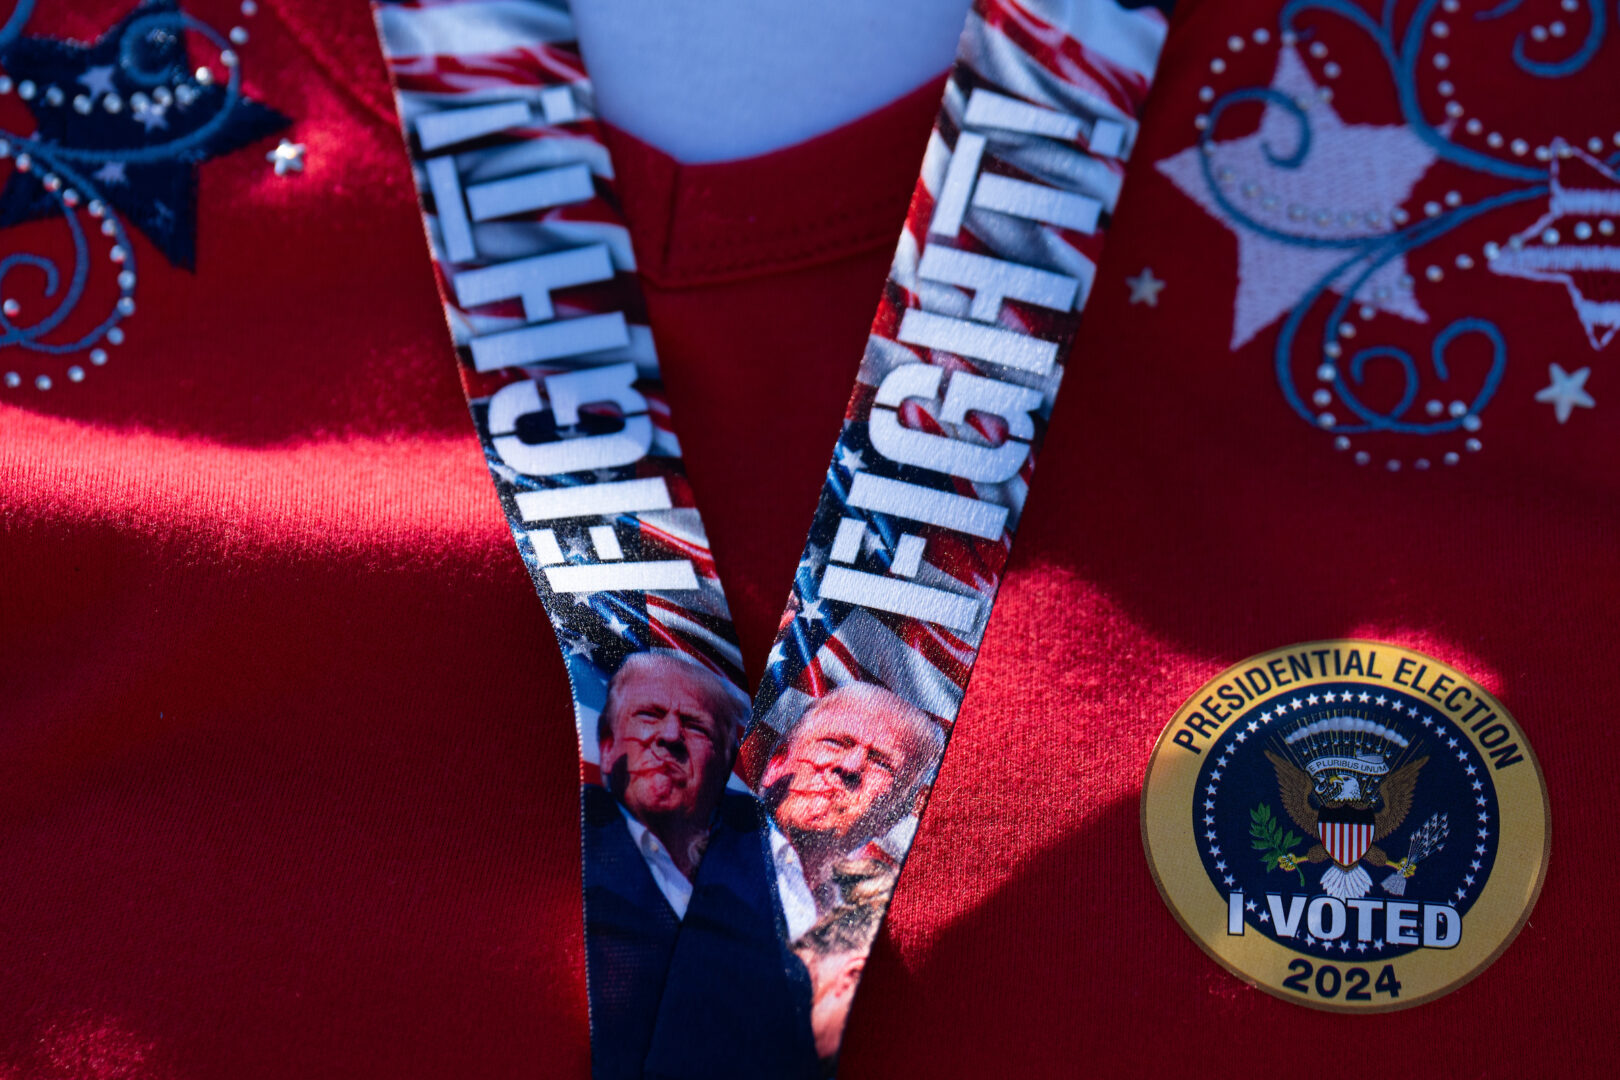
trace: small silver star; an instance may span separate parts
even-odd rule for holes
[[[1591,371],[1591,367],[1584,367],[1571,374],[1555,362],[1549,366],[1550,384],[1536,393],[1533,398],[1540,403],[1554,404],[1556,420],[1561,424],[1567,422],[1575,407],[1595,408],[1595,402],[1584,386]]]
[[[1153,307],[1157,306],[1159,293],[1165,287],[1165,282],[1155,278],[1150,268],[1145,267],[1136,277],[1127,277],[1125,280],[1130,289],[1130,304],[1144,303]]]
[[[291,142],[283,138],[276,148],[266,154],[266,160],[273,164],[276,176],[282,176],[289,172],[304,172],[304,164],[305,144]]]

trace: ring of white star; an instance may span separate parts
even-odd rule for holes
[[[1381,690],[1377,696],[1366,690],[1355,692],[1295,695],[1260,713],[1259,718],[1235,728],[1231,738],[1241,744],[1271,723],[1310,707],[1342,701],[1352,704],[1375,704],[1383,708],[1392,701],[1409,700],[1405,695],[1391,694]],[[1469,740],[1452,735],[1440,739],[1444,748],[1455,753],[1470,781],[1477,808],[1476,840],[1471,869],[1453,895],[1456,902],[1465,900],[1486,855],[1491,823],[1483,783],[1478,777],[1478,767],[1469,760]],[[1202,842],[1227,888],[1236,887],[1236,879],[1226,872],[1227,865],[1221,858],[1218,836],[1214,830],[1216,802],[1221,772],[1230,759],[1231,750],[1227,748],[1216,761],[1204,789]],[[1410,703],[1403,709],[1397,705],[1397,709],[1439,736],[1442,732],[1442,721]],[[1351,947],[1348,939],[1340,939],[1338,949],[1347,954]],[[1308,934],[1304,940],[1306,948],[1322,944]],[[1246,900],[1245,911],[1255,911],[1258,906],[1253,900]],[[1269,923],[1269,915],[1260,910],[1257,916],[1261,923]],[[1371,944],[1375,952],[1385,945],[1380,938]],[[1363,943],[1357,943],[1358,950],[1365,948]],[[1334,946],[1330,944],[1325,947],[1330,953]]]

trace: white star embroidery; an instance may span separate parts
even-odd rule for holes
[[[1592,368],[1584,367],[1571,374],[1557,363],[1549,363],[1550,384],[1535,394],[1534,398],[1537,402],[1554,405],[1556,420],[1561,424],[1567,422],[1575,407],[1594,408],[1596,403],[1584,386]]]
[[[839,456],[839,466],[852,474],[861,470],[864,466],[864,461],[860,452],[850,447],[845,446],[840,449]]]
[[[1268,103],[1256,133],[1212,144],[1207,164],[1225,199],[1258,224],[1315,241],[1352,241],[1387,237],[1394,229],[1389,212],[1403,204],[1436,159],[1435,152],[1404,125],[1347,124],[1325,102],[1294,47],[1283,47],[1269,89],[1291,100],[1308,104],[1310,144],[1293,169],[1275,162],[1293,160],[1303,131],[1296,115],[1280,104]],[[1295,307],[1310,287],[1347,259],[1346,248],[1329,244],[1308,247],[1271,238],[1230,216],[1205,178],[1205,150],[1196,145],[1156,163],[1160,172],[1237,236],[1238,283],[1234,306],[1231,346],[1236,349]],[[1418,322],[1429,318],[1401,279],[1407,274],[1404,256],[1393,258],[1363,282],[1356,302]],[[1336,293],[1349,287],[1349,273],[1334,281]]]
[[[1155,278],[1150,268],[1144,267],[1140,273],[1134,277],[1128,277],[1124,280],[1130,289],[1130,301],[1132,305],[1143,303],[1153,307],[1157,306],[1159,293],[1165,286],[1165,281]]]
[[[583,656],[588,660],[592,660],[595,646],[584,638],[574,638],[568,640],[564,643],[572,656]]]
[[[822,602],[818,599],[804,601],[798,616],[808,621],[825,621],[825,616],[820,607]]]
[[[773,645],[768,657],[767,665],[768,667],[783,663],[785,662],[782,643],[777,640]]]
[[[616,635],[621,635],[628,629],[628,625],[618,618],[617,613],[613,613],[607,625],[608,630]]]
[[[266,154],[266,160],[273,164],[276,176],[282,176],[289,172],[304,172],[304,164],[305,144],[291,142],[283,138],[275,149]]]
[[[1620,305],[1612,299],[1616,272],[1620,270],[1620,248],[1580,234],[1582,218],[1610,210],[1620,196],[1620,174],[1590,154],[1558,141],[1551,163],[1547,213],[1510,240],[1508,246],[1489,261],[1489,267],[1495,274],[1564,285],[1593,350],[1603,349],[1620,330]],[[1574,229],[1565,218],[1576,218]]]

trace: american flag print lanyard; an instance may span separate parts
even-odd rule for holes
[[[1119,0],[974,0],[775,642],[750,708],[736,634],[676,439],[606,144],[566,0],[403,0],[374,7],[464,389],[504,515],[553,625],[569,675],[580,742],[587,977],[594,1077],[820,1077],[832,1071],[848,1007],[926,804],[984,634],[1166,33],[1165,5]]]

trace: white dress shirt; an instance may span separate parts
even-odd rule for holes
[[[779,896],[791,940],[796,940],[816,922],[817,912],[814,896],[806,880],[801,861],[790,840],[771,821],[769,828],[771,852],[777,879]]]
[[[625,819],[633,843],[648,867],[656,884],[679,919],[683,919],[693,892],[693,885],[677,867],[664,844],[645,826],[634,818],[622,804],[617,804]]]

